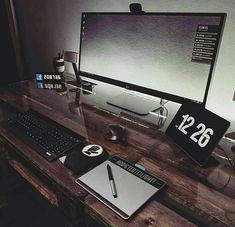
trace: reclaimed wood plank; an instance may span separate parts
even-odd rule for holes
[[[165,203],[170,205],[178,209],[182,212],[196,219],[205,225],[214,226],[228,226],[235,225],[235,218],[228,218],[227,216],[228,212],[231,216],[235,214],[235,200],[219,192],[214,190],[199,182],[182,174],[178,171],[166,164],[161,162],[157,162],[147,158],[143,158],[138,162],[145,166],[147,170],[167,183],[168,187],[164,193],[162,199]]]
[[[15,160],[10,160],[9,163],[13,168],[14,169],[25,179],[42,195],[53,205],[58,207],[58,200],[56,194],[51,190],[40,180],[28,170],[19,162]]]
[[[30,147],[22,141],[4,129],[0,127],[0,133],[3,139],[8,145],[12,149],[27,162],[32,166],[32,168],[39,172],[43,176],[57,184],[57,187],[61,187],[68,195],[72,195],[77,198],[84,197],[86,194],[84,190],[77,186],[75,180],[77,177],[72,171],[67,168],[58,160],[51,162],[47,161]]]
[[[116,226],[120,227],[125,226],[133,227],[142,226],[140,227],[149,226],[175,226],[179,227],[188,226],[188,227],[193,226],[197,226],[165,206],[154,200],[149,201],[142,209],[133,216],[130,220],[126,221],[113,212],[107,207],[100,202],[92,196],[87,196],[84,202],[88,205],[85,210],[86,214],[101,224],[105,226]]]
[[[0,209],[1,209],[7,206],[8,204],[4,199],[0,198]]]
[[[102,204],[88,196],[86,192],[76,185],[74,181],[77,176],[61,164],[58,160],[53,162],[48,162],[33,150],[4,129],[0,128],[0,133],[5,141],[21,156],[37,170],[41,174],[53,182],[71,199],[75,198],[81,200],[85,200],[90,209],[87,206],[87,213],[103,223],[108,224],[116,223],[117,226],[129,224],[141,224],[141,226],[165,226],[172,226],[172,220],[177,219],[176,223],[180,225],[181,221],[186,225],[187,220],[180,215],[189,217],[193,220],[207,226],[231,226],[235,225],[234,209],[235,189],[235,175],[234,171],[223,165],[214,164],[206,168],[202,168],[198,166],[184,155],[180,148],[156,128],[152,125],[150,127],[132,122],[124,117],[84,104],[81,105],[67,96],[60,96],[51,91],[40,91],[35,89],[33,82],[21,84],[20,88],[9,90],[0,90],[0,96],[2,101],[10,105],[19,111],[24,111],[30,108],[36,110],[49,118],[66,127],[86,137],[88,143],[97,143],[103,146],[107,150],[110,155],[117,154],[132,162],[139,162],[147,167],[148,170],[166,181],[169,187],[164,193],[160,201],[153,200],[132,220],[127,223],[116,216]],[[128,141],[127,146],[111,143],[105,140],[104,136],[108,129],[109,123],[115,123],[120,124],[127,129],[128,137]],[[161,214],[161,220],[153,219]],[[170,219],[169,214],[174,214],[172,219]],[[73,108],[79,108],[76,112]],[[167,220],[164,220],[164,214]]]
[[[172,140],[168,138],[167,140],[160,144],[155,147],[153,147],[150,153],[152,155],[146,155],[146,157],[150,157],[153,159],[159,160],[177,169],[183,174],[203,183],[224,194],[234,199],[235,199],[235,173],[233,169],[229,166],[224,164],[214,163],[205,167],[201,167],[194,162],[184,154],[180,147],[175,144]],[[215,152],[221,152],[220,148],[215,148]]]

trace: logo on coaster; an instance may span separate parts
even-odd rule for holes
[[[90,145],[85,146],[82,150],[82,153],[86,155],[87,156],[91,157],[100,156],[98,155],[102,154],[103,150],[103,148],[99,145],[92,144]]]

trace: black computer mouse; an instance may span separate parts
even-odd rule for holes
[[[127,137],[126,135],[126,131],[125,127],[122,126],[117,124],[111,124],[110,126],[109,124],[109,129],[106,135],[105,136],[106,139],[110,141],[122,144],[125,144],[126,142]]]

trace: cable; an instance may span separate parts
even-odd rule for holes
[[[218,144],[217,147],[221,150],[222,150],[226,157],[220,155],[215,152],[213,152],[214,155],[220,158],[222,158],[226,160],[228,160],[229,164],[231,168],[234,168],[234,164],[230,161],[234,159],[229,158],[229,157],[224,149]]]
[[[164,106],[168,101],[168,100],[164,102],[163,98],[162,100],[161,98],[160,103],[161,106],[159,110],[160,114],[158,114],[159,119],[158,120],[156,124],[160,127],[163,126],[167,118],[168,114],[168,109]],[[166,113],[164,115],[164,109]]]

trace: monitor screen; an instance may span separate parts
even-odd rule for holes
[[[225,14],[206,13],[148,13],[139,15],[127,13],[82,13],[79,68],[80,75],[112,84],[181,103],[185,99],[193,100],[201,103],[205,103],[210,81],[212,74],[219,43],[224,22]]]

